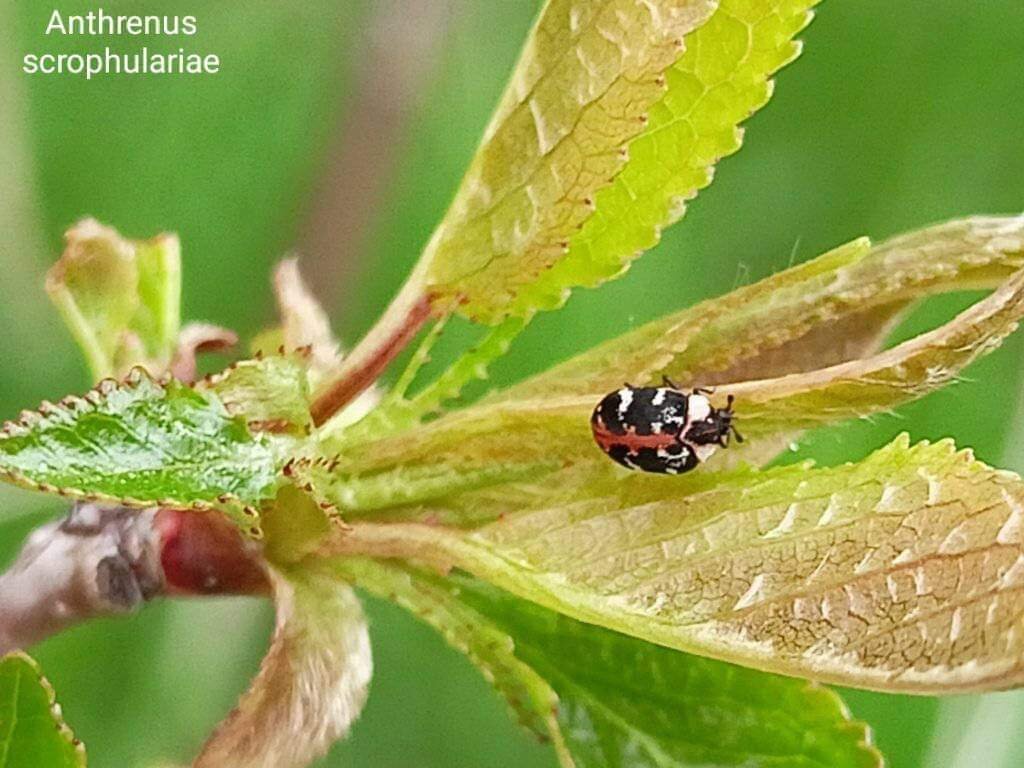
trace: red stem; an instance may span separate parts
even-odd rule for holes
[[[370,332],[344,363],[337,379],[313,403],[311,413],[315,425],[320,426],[377,380],[381,373],[419,331],[430,316],[430,302],[428,297],[422,295],[407,309],[401,322],[392,329],[382,333],[378,330],[382,325]],[[382,318],[382,324],[388,320],[393,310],[389,310]],[[399,296],[392,308],[397,310],[401,305]]]
[[[77,623],[102,616],[125,614],[137,610],[145,603],[163,595],[175,596],[221,594],[266,595],[271,591],[258,546],[244,539],[236,527],[217,512],[204,513],[170,509],[137,510],[82,502],[74,505],[67,517],[38,527],[28,538],[14,562],[0,576],[0,654],[34,644]]]

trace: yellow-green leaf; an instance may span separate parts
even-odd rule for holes
[[[461,469],[442,464],[404,467],[399,466],[392,471],[362,475],[350,475],[341,470],[342,459],[314,459],[303,457],[290,462],[284,471],[298,486],[306,489],[324,509],[335,509],[344,517],[382,510],[396,514],[395,507],[409,507],[478,489],[518,481],[535,480],[558,468],[559,461],[540,457],[531,462],[476,462],[472,468]],[[462,514],[450,519],[445,515],[447,521],[465,525],[468,521]]]
[[[836,694],[816,684],[767,674],[662,648],[627,636],[573,620],[460,574],[444,578],[416,569],[353,558],[313,566],[350,575],[358,585],[407,608],[442,633],[450,644],[466,654],[505,698],[521,723],[552,743],[563,765],[578,768],[626,768],[642,765],[677,768],[700,765],[709,768],[771,768],[782,765],[830,768],[878,768],[882,762],[863,723],[854,722]]]
[[[773,91],[772,75],[799,55],[801,45],[794,37],[809,23],[816,0],[720,0],[717,10],[706,23],[686,36],[683,56],[665,72],[666,94],[651,110],[644,131],[629,144],[629,162],[611,185],[597,192],[594,213],[570,239],[567,254],[533,284],[525,286],[509,311],[525,316],[534,309],[559,307],[574,286],[594,286],[621,273],[630,261],[658,242],[662,229],[682,217],[687,202],[711,182],[716,161],[740,149],[743,133],[738,125],[767,103]]]
[[[951,223],[897,238],[872,250],[861,240],[729,295],[643,327],[536,378],[407,433],[380,438],[344,452],[334,467],[342,479],[372,474],[377,488],[388,485],[387,473],[403,472],[473,474],[487,466],[524,467],[541,462],[608,464],[590,436],[589,414],[602,396],[625,381],[645,385],[656,373],[672,373],[681,387],[717,383],[716,403],[734,394],[738,425],[749,440],[714,454],[709,467],[740,461],[762,464],[778,454],[795,430],[884,412],[950,383],[976,358],[993,350],[1017,325],[1024,310],[1024,273],[1014,272],[1024,264],[1024,217],[979,219]],[[883,352],[861,356],[875,347],[899,310],[914,299],[939,291],[990,286],[1001,281],[1001,288],[939,328]],[[836,341],[836,334],[848,334],[845,345]],[[761,373],[776,377],[749,380]],[[730,374],[740,381],[721,380]]]
[[[145,365],[155,374],[161,373],[171,361],[180,324],[180,246],[176,235],[163,234],[146,241],[129,240],[92,219],[84,219],[65,233],[67,245],[61,258],[48,273],[46,288],[83,351],[95,379],[122,375],[135,365]]]
[[[325,509],[295,485],[285,484],[279,490],[273,502],[266,505],[261,514],[261,520],[264,537],[263,554],[270,563],[287,566],[296,563],[316,548],[318,544],[332,529]]]
[[[868,415],[889,409],[933,391],[951,381],[972,361],[999,346],[1003,339],[1017,328],[1024,311],[1024,271],[1015,275],[994,293],[967,309],[947,324],[876,355],[808,372],[723,386],[721,390],[735,395],[742,406],[744,428],[755,441],[760,435],[775,434]]]
[[[898,310],[919,298],[949,291],[995,287],[1024,266],[1024,216],[1006,217],[975,217],[941,224],[898,236],[873,247],[865,237],[753,284],[654,321],[581,354],[496,396],[502,399],[526,399],[539,395],[597,394],[610,391],[628,380],[639,385],[659,382],[667,374],[682,385],[712,384],[778,376],[815,369],[857,358],[881,342]]]
[[[990,468],[946,441],[911,446],[905,435],[861,462],[816,470],[806,465],[671,478],[635,473],[591,486],[588,498],[580,499],[571,489],[532,510],[509,516],[469,533],[426,525],[357,524],[338,545],[342,551],[410,556],[458,566],[506,590],[574,618],[674,648],[768,671],[877,690],[934,694],[1002,689],[1023,683],[1024,636],[1018,632],[1024,613],[1024,485],[1018,475]]]
[[[470,319],[492,324],[506,320],[483,355],[473,352],[469,361],[398,417],[412,420],[462,387],[537,310],[558,307],[574,286],[593,286],[622,272],[631,259],[657,242],[662,228],[682,215],[685,202],[710,181],[712,164],[741,145],[738,124],[766,102],[771,93],[771,75],[800,52],[794,36],[808,23],[815,0],[551,0],[541,13],[506,92],[456,197],[405,286],[378,322],[314,400],[314,422],[322,425],[374,378],[431,313],[440,317],[457,311]]]
[[[596,192],[610,184],[628,162],[628,144],[647,127],[649,110],[666,95],[665,71],[682,55],[684,36],[704,22],[715,9],[713,0],[656,0],[647,4],[629,0],[552,0],[543,9],[477,153],[450,208],[430,242],[419,267],[426,292],[438,301],[458,300],[465,315],[491,321],[507,313],[518,292],[564,256],[572,236],[594,212]]]

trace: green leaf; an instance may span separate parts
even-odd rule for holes
[[[299,486],[305,489],[325,508],[336,508],[346,517],[381,510],[395,515],[395,507],[415,505],[481,488],[518,481],[536,480],[558,468],[558,462],[541,458],[531,463],[482,463],[473,470],[461,471],[446,466],[398,467],[393,471],[363,475],[347,475],[337,470],[342,458],[314,459],[303,457],[287,464],[284,471]],[[466,524],[467,518],[461,515],[456,519],[444,521]]]
[[[83,768],[86,764],[85,749],[64,722],[52,688],[33,659],[22,653],[12,653],[0,659],[0,764],[6,768]]]
[[[587,483],[585,494],[567,484],[562,491],[549,487],[547,502],[469,532],[424,525],[356,524],[330,551],[401,556],[403,552],[425,561],[456,566],[528,600],[573,617],[669,647],[772,672],[885,691],[935,694],[1000,689],[1024,683],[1020,669],[1024,535],[1024,484],[1016,474],[991,469],[947,441],[910,445],[906,435],[862,461],[819,470],[806,465],[669,478],[638,473]]]
[[[629,162],[611,185],[597,192],[593,214],[571,238],[566,255],[533,284],[524,288],[510,311],[522,315],[536,309],[561,306],[573,286],[593,286],[619,275],[630,261],[658,242],[662,229],[682,217],[686,202],[711,182],[716,161],[740,149],[743,133],[737,126],[768,102],[773,90],[772,75],[799,55],[801,45],[793,39],[812,19],[810,10],[819,0],[721,0],[709,21],[686,36],[683,56],[665,72],[666,93],[651,109],[643,132],[629,143]]]
[[[404,607],[440,631],[448,643],[467,655],[504,697],[519,722],[540,738],[550,738],[558,748],[561,743],[561,735],[555,717],[557,698],[547,683],[515,655],[513,640],[477,611],[458,599],[458,590],[452,582],[412,569],[358,557],[327,561],[321,560],[308,562],[307,566],[320,572],[351,580],[358,586]]]
[[[559,615],[463,575],[443,579],[425,572],[367,561],[347,560],[324,567],[351,575],[359,586],[395,601],[438,629],[450,644],[467,654],[502,694],[522,723],[539,735],[551,738],[564,764],[584,768],[716,766],[815,766],[842,768],[881,766],[881,760],[863,723],[852,722],[838,695],[813,683],[766,674],[670,650]]]
[[[274,355],[236,362],[220,373],[208,377],[197,385],[197,389],[214,393],[230,414],[243,417],[254,431],[283,432],[303,436],[308,434],[311,428],[310,413],[310,390],[307,375],[307,355],[300,353]]]
[[[131,241],[90,218],[78,223],[64,234],[68,244],[61,258],[48,273],[46,288],[83,351],[95,380],[121,375],[136,365],[147,365],[156,373],[162,372],[171,359],[180,325],[180,246],[176,236],[164,234],[147,241]]]
[[[519,291],[565,255],[571,238],[594,211],[596,193],[619,175],[629,158],[628,143],[645,129],[651,108],[666,95],[665,71],[682,54],[682,37],[705,22],[716,6],[709,0],[658,0],[645,6],[626,0],[605,0],[583,3],[576,0],[552,0],[544,7],[462,184],[448,212],[432,238],[412,280],[422,275],[425,291],[436,304],[458,300],[461,314],[492,322],[507,314]]]
[[[214,395],[201,393],[173,380],[161,385],[137,369],[123,385],[107,379],[84,397],[67,398],[58,405],[44,403],[38,413],[25,413],[18,422],[8,422],[0,434],[0,475],[17,484],[74,498],[101,499],[131,506],[170,506],[201,509],[224,507],[246,531],[257,532],[257,503],[273,496],[279,461],[266,439],[251,435],[242,417],[232,417]]]
[[[881,766],[881,757],[870,745],[870,736],[865,724],[853,722],[837,694],[808,681],[774,676],[663,648],[556,614],[474,580],[458,578],[458,596],[515,640],[516,655],[548,681],[560,698],[558,719],[577,768],[598,768],[641,765],[662,766],[819,766],[831,768]]]
[[[216,730],[193,765],[197,768],[248,768],[255,765],[294,768],[305,766],[325,753],[334,741],[344,736],[364,705],[372,670],[369,636],[361,607],[351,587],[333,577],[297,569],[286,571],[271,571],[276,604],[276,626],[271,645],[249,690],[241,698],[236,708]]]

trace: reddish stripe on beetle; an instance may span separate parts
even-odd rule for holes
[[[666,433],[643,435],[636,434],[633,427],[629,426],[625,434],[617,434],[608,430],[602,420],[598,418],[593,421],[593,433],[595,440],[601,449],[607,452],[611,448],[618,445],[625,445],[631,452],[635,452],[645,447],[654,448],[666,448],[680,442],[676,434]]]

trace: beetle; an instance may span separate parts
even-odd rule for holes
[[[726,408],[714,408],[707,396],[711,390],[697,388],[687,394],[666,377],[661,387],[635,387],[628,384],[604,397],[595,408],[591,417],[592,432],[597,445],[613,460],[630,469],[663,474],[681,474],[691,470],[711,456],[718,447],[727,447],[732,436],[740,443],[743,439],[734,426],[733,395],[728,395]]]

